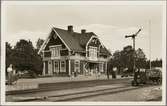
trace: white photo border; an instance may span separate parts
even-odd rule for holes
[[[4,105],[165,105],[166,103],[166,1],[1,1],[1,42],[1,104]],[[11,5],[25,5],[23,4],[30,5],[100,5],[98,6],[103,5],[162,5],[163,7],[163,23],[162,27],[163,32],[162,37],[162,55],[163,71],[162,94],[162,101],[160,102],[119,102],[6,102],[5,99],[5,58],[5,35],[5,31],[4,27],[5,25],[4,20],[6,19],[5,16],[5,10],[6,6]]]

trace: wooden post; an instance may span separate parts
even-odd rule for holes
[[[68,69],[69,73],[69,76],[71,76],[71,62],[69,58],[69,71]]]
[[[51,65],[51,61],[49,59],[48,64],[48,74],[51,75],[51,68],[52,70]]]
[[[50,69],[50,75],[53,75],[53,60],[51,60]]]
[[[106,73],[107,71],[107,60],[106,62]]]
[[[43,61],[43,74],[45,77],[45,61]]]
[[[109,71],[107,68],[107,60],[105,63],[105,72],[107,75],[107,79],[109,79],[109,74],[110,76]]]

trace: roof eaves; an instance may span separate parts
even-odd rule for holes
[[[53,28],[54,31],[59,37],[65,45],[70,52],[71,50],[71,49],[62,38],[58,33],[56,30],[56,28]]]

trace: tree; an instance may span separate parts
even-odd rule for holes
[[[10,55],[11,55],[12,51],[12,46],[7,42],[5,43],[6,49],[6,71],[8,66],[9,67],[11,59],[12,59]],[[7,74],[7,71],[6,72]]]
[[[43,64],[41,56],[38,54],[38,50],[36,48],[35,51],[35,55],[34,53],[32,64],[33,62],[32,66],[33,64],[33,70],[35,70],[37,74],[42,74],[42,70]]]
[[[158,59],[151,61],[152,68],[153,67],[162,67],[162,59]]]
[[[44,42],[44,40],[39,38],[37,41],[36,46],[36,48],[38,51]]]
[[[124,48],[122,52],[122,56],[121,54],[123,63],[123,68],[128,68],[129,73],[130,72],[133,72],[134,58],[134,51],[132,47],[132,46],[129,45],[125,47]]]
[[[136,51],[136,67],[139,68],[146,68],[146,57],[142,49],[140,48],[139,47]]]
[[[31,40],[27,41],[23,39],[22,38],[19,42],[18,41],[14,47],[13,52],[11,55],[13,58],[11,62],[12,62],[17,69],[22,70],[31,70],[32,68],[32,61],[34,53],[34,49],[31,41],[29,41]]]
[[[9,57],[8,55],[5,55],[11,60],[6,64],[13,64],[17,70],[24,71],[24,70],[28,70],[37,74],[41,74],[42,72],[42,61],[41,57],[37,54],[37,50],[33,47],[32,43],[29,39],[29,41],[22,39],[19,41],[18,41],[14,47],[14,48],[11,53],[9,51],[10,50],[10,46],[6,44],[7,52],[7,54],[9,54],[10,53]]]
[[[128,68],[128,72],[133,72],[133,66],[134,62],[133,64],[134,56],[134,51],[132,47],[132,46],[129,45],[125,47],[124,46],[123,50],[119,51],[115,51],[113,54],[113,56],[111,60],[109,61],[110,65],[109,63],[110,66],[112,63],[112,67],[117,67],[118,71],[118,74],[120,74],[121,70],[125,68]],[[144,52],[143,53],[142,48],[141,50],[140,48],[136,50],[135,53],[136,67],[139,68],[144,68],[146,64],[146,60]]]
[[[111,60],[108,62],[110,62],[109,66],[110,65],[112,70],[113,67],[117,67],[118,69],[118,73],[120,73],[121,66],[122,68],[123,66],[123,61],[121,61],[121,51],[115,51],[113,54],[113,56]],[[112,67],[111,65],[112,63]]]
[[[7,42],[5,43],[6,49],[6,56],[9,56],[11,54],[12,50],[12,46]]]

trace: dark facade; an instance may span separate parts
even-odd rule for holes
[[[38,53],[43,57],[43,75],[66,75],[70,76],[71,75],[75,72],[79,75],[91,75],[98,72],[103,73],[105,73],[107,69],[107,61],[111,54],[110,53],[101,43],[97,35],[96,35],[92,32],[86,32],[86,30],[82,30],[81,33],[74,32],[72,26],[68,26],[67,30],[57,28],[53,28],[50,34],[40,49]]]

